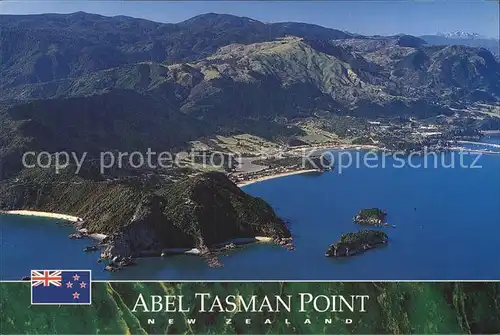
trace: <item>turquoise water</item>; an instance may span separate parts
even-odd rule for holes
[[[218,269],[209,268],[201,259],[194,256],[177,256],[141,259],[138,266],[115,273],[103,272],[101,264],[96,263],[98,253],[84,253],[81,249],[91,244],[91,240],[70,240],[66,237],[73,229],[51,220],[30,217],[0,216],[0,279],[16,279],[29,274],[29,269],[37,268],[93,269],[93,279],[233,280],[454,280],[483,280],[500,279],[500,262],[496,259],[500,253],[500,155],[482,155],[477,163],[482,168],[434,168],[434,157],[429,157],[428,168],[393,168],[391,159],[386,160],[386,168],[352,167],[320,174],[288,176],[246,186],[245,191],[268,201],[282,217],[290,221],[292,231],[295,237],[296,251],[290,251],[272,245],[256,244],[242,248],[220,258],[225,267]],[[352,218],[360,208],[379,207],[388,212],[387,222],[397,228],[384,228],[390,239],[388,246],[346,259],[333,259],[324,257],[324,251],[344,233],[359,230],[358,226],[352,223]],[[450,163],[452,153],[445,153],[436,158]],[[476,156],[464,156],[464,162],[470,165]],[[413,157],[413,164],[423,163],[424,157]]]

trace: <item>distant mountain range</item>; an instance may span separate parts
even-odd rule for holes
[[[470,39],[485,38],[483,37],[477,33],[473,33],[462,31],[452,31],[454,32],[440,33],[435,34],[438,36],[449,38],[455,38]]]
[[[310,24],[292,22],[267,24],[248,18],[210,13],[198,16],[177,24],[165,24],[127,17],[107,17],[79,12],[71,14],[0,16],[0,84],[2,109],[0,113],[0,157],[15,156],[27,148],[42,147],[46,150],[94,151],[116,149],[121,146],[140,149],[148,146],[173,147],[202,136],[246,132],[269,138],[297,133],[297,129],[284,122],[274,121],[308,117],[318,112],[366,117],[405,115],[425,117],[449,112],[449,107],[477,102],[497,103],[500,99],[500,65],[489,50],[465,45],[432,45],[429,37],[422,38],[407,35],[367,37]]]
[[[178,85],[190,89],[202,84],[216,87],[226,80],[250,84],[238,77],[248,76],[262,83],[272,80],[282,91],[291,83],[310,86],[346,107],[361,100],[376,101],[404,97],[414,99],[448,96],[448,100],[485,98],[496,99],[498,92],[498,64],[488,52],[467,46],[439,47],[428,46],[430,37],[420,38],[406,35],[367,37],[309,24],[291,22],[267,24],[248,18],[212,13],[198,16],[177,24],[165,24],[127,17],[107,17],[79,12],[72,14],[54,14],[19,16],[1,16],[1,27],[2,56],[0,64],[2,99],[24,100],[90,95],[114,88],[132,89],[142,93],[155,90],[155,94],[169,94],[160,85]],[[175,72],[191,76],[189,83],[179,77],[169,77]],[[300,73],[293,71],[294,65],[302,69],[311,68]],[[172,103],[180,98],[163,96]],[[298,39],[278,40],[289,35]],[[287,71],[278,73],[281,68]]]
[[[456,32],[442,33],[438,33],[435,35],[429,35],[419,36],[429,44],[436,45],[462,45],[474,47],[481,47],[487,49],[494,54],[498,56],[500,52],[499,38],[488,38],[480,35],[476,33],[472,33],[460,31],[454,31]]]

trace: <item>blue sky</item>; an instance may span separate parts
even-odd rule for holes
[[[199,14],[210,12],[224,13],[250,17],[264,22],[294,21],[312,23],[356,33],[372,35],[376,34],[385,35],[404,33],[418,35],[459,30],[478,33],[490,37],[499,37],[499,0],[461,0],[407,1],[403,0],[381,1],[374,0],[368,1],[253,1],[206,1],[202,2],[194,1],[175,2],[171,1],[55,1],[43,1],[25,0],[23,1],[0,1],[0,12],[7,14],[64,13],[83,11],[110,16],[121,15],[144,18],[160,22],[178,22]]]

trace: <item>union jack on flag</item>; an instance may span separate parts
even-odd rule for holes
[[[31,304],[56,305],[80,305],[84,304],[87,305],[91,304],[91,270],[31,270]]]
[[[62,271],[53,271],[53,272],[46,270],[42,271],[32,270],[31,273],[31,278],[32,286],[35,287],[40,285],[47,286],[53,285],[56,286],[61,286],[62,277],[61,274]]]

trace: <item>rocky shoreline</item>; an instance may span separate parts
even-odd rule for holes
[[[200,257],[206,261],[209,267],[217,268],[223,266],[218,257],[220,255],[249,244],[258,243],[268,243],[280,246],[289,250],[296,250],[291,238],[281,238],[257,237],[241,238],[235,239],[214,245],[210,248],[207,247],[200,250],[196,247],[190,248],[172,248],[160,250],[153,250],[140,253],[134,256],[122,257],[118,255],[114,255],[110,250],[114,249],[113,245],[106,241],[101,241],[100,248],[104,249],[100,254],[98,262],[108,262],[104,270],[113,272],[120,270],[129,265],[135,265],[133,258],[156,257],[166,257],[174,255],[191,255]],[[95,252],[97,249],[90,247]]]
[[[325,253],[325,257],[348,257],[388,244],[388,236],[384,232],[373,230],[362,230],[358,232],[343,234],[335,244],[330,245]]]
[[[71,221],[67,225],[73,225],[77,231],[68,235],[68,239],[79,239],[88,238],[96,241],[99,243],[83,248],[82,252],[95,252],[100,251],[97,263],[106,263],[103,271],[115,272],[129,266],[136,265],[134,259],[148,257],[166,257],[174,255],[191,255],[198,256],[204,259],[210,267],[221,267],[224,265],[218,260],[218,255],[225,252],[239,248],[243,246],[255,243],[267,243],[277,245],[289,250],[295,250],[292,237],[285,237],[277,238],[257,236],[253,237],[232,239],[212,246],[211,248],[204,248],[201,250],[194,246],[190,248],[170,248],[159,250],[140,251],[132,256],[122,256],[113,252],[116,246],[112,243],[113,239],[106,235],[97,233],[89,234],[85,228],[81,228],[83,221],[79,221],[75,222]]]
[[[218,255],[225,252],[239,248],[243,246],[255,243],[267,243],[277,245],[289,250],[295,250],[295,246],[291,237],[280,237],[276,238],[259,236],[243,238],[238,238],[215,244],[210,248],[204,248],[201,250],[194,246],[190,248],[170,248],[158,250],[151,250],[138,252],[132,256],[123,256],[114,253],[115,246],[113,243],[113,239],[106,235],[97,233],[89,234],[86,228],[81,228],[84,223],[83,219],[76,221],[68,221],[68,225],[73,225],[77,231],[68,235],[68,239],[79,239],[88,238],[97,241],[98,243],[84,248],[82,252],[95,252],[100,251],[97,263],[106,263],[104,270],[112,272],[118,271],[124,268],[132,265],[136,265],[134,259],[148,257],[166,257],[174,255],[189,255],[198,256],[204,259],[210,267],[221,267],[224,265],[218,260]]]
[[[142,257],[159,257],[174,254],[195,255],[206,259],[210,266],[221,266],[217,259],[217,253],[221,250],[226,251],[240,245],[256,242],[266,242],[292,249],[291,234],[286,224],[263,199],[253,197],[243,191],[222,173],[216,172],[208,172],[189,177],[177,182],[159,185],[155,188],[132,183],[120,182],[113,183],[89,181],[55,183],[39,185],[33,182],[30,188],[5,185],[7,192],[0,192],[0,208],[5,209],[23,208],[27,211],[62,212],[68,212],[69,207],[77,220],[68,221],[77,230],[68,236],[70,239],[93,238],[98,244],[85,248],[84,252],[100,251],[100,262],[107,262],[111,271],[131,265],[131,260]],[[43,186],[44,192],[37,191]]]

